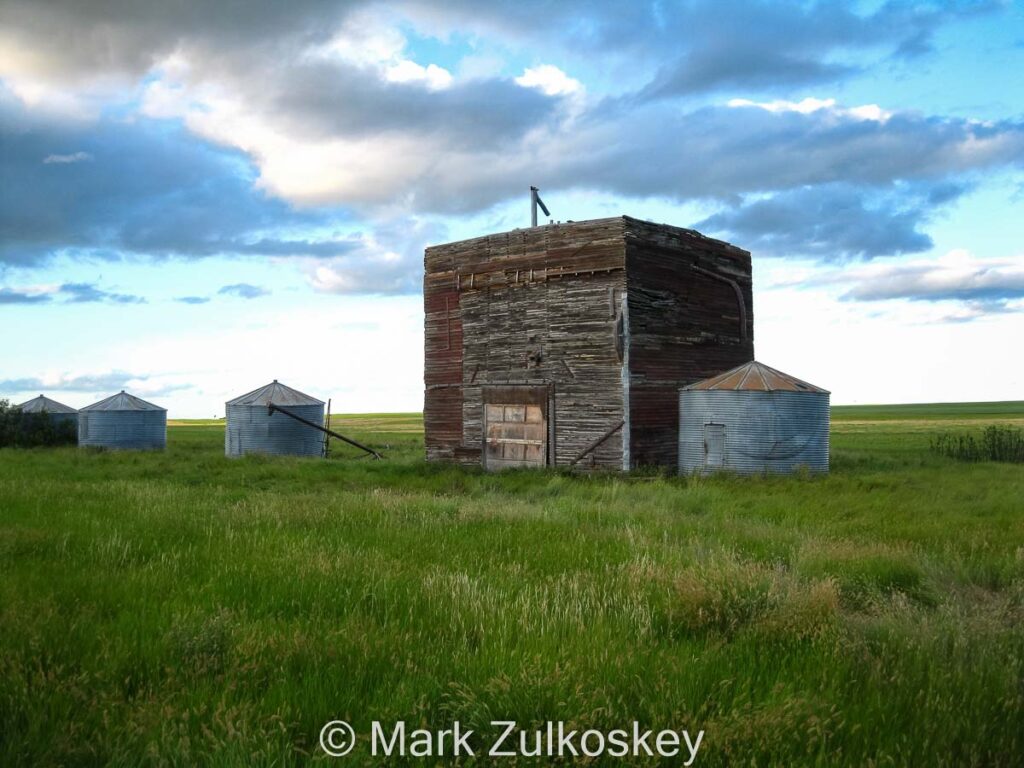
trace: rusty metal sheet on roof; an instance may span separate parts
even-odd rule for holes
[[[324,405],[324,402],[280,383],[276,379],[273,382],[227,402],[226,405],[231,406],[245,405],[250,406],[267,406],[271,404],[283,406]]]
[[[724,391],[759,391],[768,392],[777,391],[827,393],[828,391],[763,364],[756,361],[752,361],[718,375],[687,386],[683,390]]]
[[[36,413],[44,411],[51,414],[60,413],[77,413],[76,409],[58,402],[41,394],[38,396],[16,407],[25,413]]]
[[[80,409],[84,411],[166,411],[166,409],[141,399],[122,390],[121,392],[98,402]]]

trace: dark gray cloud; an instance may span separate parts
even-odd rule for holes
[[[934,213],[935,207],[953,199],[964,190],[959,185],[941,184],[924,189],[885,194],[844,184],[827,184],[797,188],[728,208],[697,223],[694,227],[709,234],[725,235],[760,255],[783,256],[811,256],[827,261],[837,261],[922,252],[931,248],[934,242],[921,228]]]
[[[291,135],[371,136],[388,130],[416,136],[443,133],[454,145],[497,147],[556,115],[557,100],[500,78],[456,83],[451,88],[431,92],[416,84],[388,82],[356,63],[308,55],[342,30],[407,19],[405,27],[420,28],[423,34],[478,33],[513,47],[557,51],[559,60],[591,65],[595,56],[620,59],[651,74],[641,98],[659,98],[729,88],[749,92],[837,79],[857,71],[842,54],[867,49],[907,54],[928,49],[933,32],[949,21],[1002,7],[997,1],[886,3],[864,14],[838,2],[770,3],[759,0],[692,0],[686,3],[640,2],[500,2],[400,0],[389,5],[365,0],[294,0],[286,9],[275,3],[254,3],[241,12],[229,4],[185,0],[174,4],[57,0],[44,6],[30,0],[8,0],[0,9],[0,23],[20,46],[32,51],[28,75],[65,84],[122,76],[131,85],[174,53],[193,64],[185,79],[195,83],[229,84],[229,93],[241,95],[254,111],[276,115]]]
[[[687,2],[605,2],[571,3],[453,0],[438,5],[427,0],[406,0],[407,12],[428,29],[451,31],[468,29],[530,48],[542,43],[572,60],[572,56],[626,59],[631,67],[653,67],[653,75],[641,93],[643,98],[660,98],[733,88],[745,93],[832,81],[861,71],[846,61],[851,53],[876,53],[876,58],[917,56],[930,50],[934,33],[943,25],[967,16],[997,11],[1006,4],[991,0],[975,2],[887,2],[861,13],[853,4],[825,1],[772,3],[761,0],[691,0]]]
[[[36,291],[16,290],[0,287],[0,304],[82,303],[147,304],[143,297],[104,290],[91,283],[64,283],[54,290]]]
[[[1007,301],[999,300],[990,301],[972,301],[964,302],[958,312],[948,314],[941,317],[939,322],[950,323],[965,323],[986,317],[1017,313],[1021,311],[1008,305]]]
[[[757,0],[701,2],[680,6],[673,15],[675,24],[670,28],[682,37],[684,53],[661,67],[641,95],[650,98],[732,89],[750,92],[835,81],[862,70],[843,61],[843,54],[877,51],[879,55],[916,56],[930,50],[932,33],[951,19],[998,9],[995,1],[966,4],[889,2],[868,13],[858,13],[853,5],[834,2],[770,3]]]
[[[17,34],[20,43],[38,56],[40,73],[76,81],[99,75],[122,74],[134,80],[181,46],[198,45],[214,50],[261,49],[268,55],[326,38],[360,2],[328,0],[292,0],[288,3],[260,2],[239,5],[201,0],[182,0],[170,3],[144,3],[133,0],[48,0],[44,4],[33,0],[6,0],[0,7],[0,27]]]
[[[716,199],[736,206],[744,196],[775,193],[767,202],[754,200],[702,222],[701,226],[738,233],[737,241],[782,252],[859,256],[918,251],[931,243],[922,228],[930,208],[956,196],[971,174],[1024,162],[1024,125],[1011,121],[986,124],[903,113],[878,121],[830,107],[806,113],[747,106],[713,106],[690,111],[663,100],[627,110],[620,104],[604,104],[578,117],[570,132],[549,126],[528,150],[499,156],[471,152],[431,165],[426,172],[394,176],[377,189],[351,192],[345,201],[364,208],[379,200],[426,214],[477,212],[520,193],[525,178],[552,192],[584,188],[626,197],[658,196],[678,201]],[[359,285],[414,284],[418,259],[409,259],[405,279],[395,280],[395,259],[376,258],[365,234],[298,235],[294,232],[331,232],[350,218],[342,209],[296,209],[255,189],[255,171],[243,155],[199,141],[174,124],[142,119],[131,124],[102,122],[83,128],[31,117],[9,100],[0,112],[0,130],[6,150],[0,157],[0,172],[11,182],[0,186],[0,261],[28,267],[61,253],[81,258],[170,257],[196,258],[218,254],[292,257],[362,263]],[[93,162],[43,165],[38,159],[60,146],[86,147]],[[422,250],[426,239],[399,251]],[[804,204],[814,213],[798,216]]]
[[[878,263],[822,272],[798,284],[803,287],[833,287],[841,290],[840,299],[849,302],[877,302],[899,300],[954,308],[937,319],[941,322],[967,322],[991,315],[1024,312],[1024,265],[1014,259],[982,259],[965,252],[952,252],[938,259],[903,262]]]
[[[581,150],[547,170],[547,186],[589,185],[631,195],[663,195],[678,199],[711,198],[840,182],[885,188],[900,180],[945,181],[980,169],[1024,163],[1024,123],[1009,121],[987,124],[906,113],[893,115],[888,120],[871,120],[828,108],[806,113],[791,110],[775,112],[757,107],[709,107],[689,112],[665,105],[595,118],[573,136],[574,146],[596,150],[592,155]]]
[[[331,40],[358,12],[357,28],[388,13],[367,0],[297,0],[285,9],[274,3],[257,3],[243,9],[195,0],[174,3],[172,14],[160,3],[51,2],[43,12],[38,3],[13,1],[0,8],[0,28],[4,25],[34,54],[32,60],[46,62],[31,73],[36,77],[73,87],[92,76],[98,83],[120,74],[130,86],[174,54],[188,60],[191,66],[181,77],[191,86],[223,87],[254,113],[273,116],[289,137],[374,137],[388,131],[410,136],[443,136],[450,146],[496,148],[554,116],[559,100],[501,78],[454,83],[452,87],[430,92],[419,83],[388,82],[372,66],[329,56],[310,55],[310,50]]]
[[[924,301],[1000,302],[1016,299],[1024,299],[1024,268],[1019,266],[1015,268],[1005,263],[990,264],[980,262],[957,267],[941,264],[921,264],[894,266],[890,269],[857,279],[851,288],[842,295],[842,299],[856,301],[873,301],[897,299]]]
[[[285,5],[273,2],[248,3],[242,12],[234,4],[187,0],[171,3],[139,3],[128,0],[50,0],[43,6],[34,0],[7,0],[0,9],[0,24],[16,31],[43,53],[49,70],[72,76],[86,71],[121,72],[138,75],[186,43],[230,52],[241,48],[259,49],[268,55],[323,41],[357,14],[380,16],[398,12],[427,34],[455,31],[485,35],[512,46],[541,44],[589,56],[598,51],[604,54],[653,55],[695,46],[730,48],[763,47],[768,39],[804,55],[824,52],[836,47],[889,45],[914,50],[921,48],[938,26],[948,19],[1000,6],[994,2],[888,2],[866,13],[857,13],[847,4],[835,2],[768,3],[763,0],[693,0],[677,3],[606,0],[552,2],[548,0],[449,0],[443,4],[428,0],[398,0],[387,5],[369,0],[294,0]]]
[[[215,255],[295,257],[324,291],[404,291],[418,288],[419,257],[430,227],[404,225],[410,236],[386,232],[344,233],[356,220],[479,212],[519,194],[528,182],[550,191],[596,190],[617,196],[734,204],[701,223],[752,247],[776,252],[847,258],[918,252],[932,243],[924,229],[931,209],[953,198],[965,178],[1024,160],[1024,123],[1010,120],[988,124],[902,112],[878,121],[835,109],[805,112],[744,107],[692,106],[690,94],[782,88],[834,80],[855,71],[850,62],[921,54],[940,25],[999,3],[886,3],[864,11],[836,2],[776,3],[740,0],[675,3],[423,2],[404,0],[386,8],[366,2],[256,3],[245,8],[193,0],[169,4],[9,0],[0,7],[0,39],[34,54],[10,58],[35,78],[69,88],[110,77],[134,88],[173,52],[189,65],[166,75],[190,98],[214,93],[213,102],[230,102],[225,127],[196,127],[217,108],[199,102],[187,129],[177,120],[144,119],[123,105],[92,123],[59,121],[25,109],[6,89],[0,91],[0,265],[35,266],[59,255],[80,259],[193,258]],[[548,96],[504,78],[458,81],[441,90],[388,81],[373,65],[314,53],[346,25],[404,17],[421,33],[478,33],[522,50],[562,51],[560,62],[592,64],[596,53],[634,63],[646,88],[598,103]],[[296,165],[306,170],[304,180],[341,179],[326,192],[303,196],[275,183]],[[345,153],[308,156],[292,159],[315,142],[346,145]],[[192,131],[216,138],[221,146],[198,139]],[[284,197],[320,206],[297,208]]]
[[[0,87],[0,176],[6,181],[0,185],[0,263],[29,267],[66,251],[81,257],[117,260],[129,255],[199,257],[219,254],[333,256],[353,247],[346,239],[283,238],[266,234],[278,229],[320,226],[335,218],[345,219],[339,212],[299,211],[254,189],[255,173],[243,154],[213,147],[189,135],[177,124],[142,119],[129,123],[112,119],[86,124],[53,120],[31,114],[6,91]],[[54,149],[69,145],[87,148],[91,162],[42,164]]]
[[[756,51],[739,49],[730,52],[719,50],[698,50],[669,67],[663,68],[649,85],[640,92],[639,98],[659,98],[700,92],[707,90],[723,90],[730,87],[748,92],[779,88],[783,86],[809,85],[838,80],[860,70],[852,66],[825,62],[809,58],[801,58],[779,50]]]
[[[415,2],[398,5],[415,19],[425,17],[429,23],[487,29],[491,35],[523,33],[534,44],[556,29],[566,50],[581,54],[592,46],[603,54],[644,49],[647,60],[663,65],[639,94],[626,93],[566,124],[561,100],[501,78],[455,82],[452,87],[431,92],[420,84],[386,82],[376,71],[347,62],[307,56],[258,57],[244,50],[203,59],[202,76],[192,75],[193,84],[231,83],[231,92],[245,103],[249,115],[294,140],[401,142],[392,161],[409,166],[407,174],[395,174],[389,166],[378,174],[366,173],[361,189],[336,193],[332,201],[350,205],[408,202],[415,210],[454,213],[476,210],[506,197],[541,166],[551,171],[573,186],[586,186],[589,179],[577,177],[574,160],[586,155],[612,166],[615,148],[637,156],[643,170],[651,173],[662,153],[677,154],[702,133],[698,122],[708,115],[681,107],[674,96],[733,88],[742,93],[836,79],[857,70],[848,63],[828,58],[833,51],[909,44],[919,48],[945,20],[995,6],[987,2],[963,5],[890,3],[865,16],[835,2],[774,4],[744,0],[726,2],[698,1],[685,4],[639,3],[552,4],[473,3],[425,9]],[[596,124],[607,126],[607,134],[588,144],[578,133]],[[486,180],[486,194],[462,188],[448,175],[468,177],[463,187],[472,187],[474,177]],[[665,110],[649,111],[637,107],[646,100],[673,98]],[[734,124],[721,135],[751,142],[755,138]],[[731,112],[727,118],[742,123],[760,122],[756,116]],[[423,170],[423,156],[438,158]],[[503,171],[505,178],[494,179],[488,170]],[[676,64],[662,63],[684,51]]]
[[[225,285],[217,291],[218,295],[223,295],[232,296],[245,299],[253,299],[268,295],[270,291],[262,287],[244,283],[236,283],[238,284]]]
[[[690,110],[666,101],[642,105],[604,104],[578,117],[570,128],[545,130],[518,150],[495,156],[488,153],[451,156],[447,162],[432,165],[427,172],[395,176],[371,191],[346,193],[345,201],[362,206],[378,200],[400,201],[415,212],[441,214],[477,212],[520,194],[527,179],[554,195],[561,191],[589,189],[624,197],[662,197],[678,201],[705,199],[737,201],[737,196],[841,183],[887,191],[897,182],[925,182],[939,186],[983,170],[1024,164],[1024,123],[1011,121],[983,124],[961,119],[900,113],[883,120],[866,119],[835,107],[806,113],[793,110],[771,111],[755,106],[712,106]]]
[[[25,377],[0,380],[0,391],[17,392],[43,392],[66,391],[89,393],[110,393],[122,390],[131,390],[132,386],[145,385],[146,396],[157,396],[175,391],[189,388],[189,385],[166,384],[155,388],[151,383],[152,377],[148,375],[131,373],[117,370],[104,373],[66,376],[54,380],[46,381],[38,377]]]
[[[46,303],[52,300],[51,296],[47,294],[31,293],[0,287],[0,305],[27,304],[35,304]]]
[[[376,73],[360,67],[337,62],[304,62],[276,63],[255,80],[243,78],[239,72],[224,72],[246,90],[246,104],[267,116],[274,116],[292,137],[321,138],[342,135],[350,139],[360,139],[386,132],[398,132],[408,137],[423,136],[441,138],[453,148],[464,150],[499,148],[555,117],[558,100],[533,89],[520,87],[509,79],[498,78],[461,82],[440,90],[431,91],[416,83],[383,82]]]
[[[90,283],[64,283],[57,293],[69,303],[102,303],[135,304],[147,303],[144,298],[134,295],[105,291]]]

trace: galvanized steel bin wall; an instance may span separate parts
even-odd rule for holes
[[[705,473],[722,470],[740,474],[789,473],[802,466],[813,472],[829,472],[829,394],[825,392],[715,390],[682,390],[680,396],[679,468],[680,474]]]
[[[227,456],[239,456],[249,453],[319,457],[323,455],[324,434],[313,428],[277,411],[271,414],[267,405],[235,405],[227,404],[226,411],[225,452]],[[316,404],[283,406],[291,413],[318,424],[324,424],[324,404]]]
[[[166,410],[96,410],[92,411],[83,409],[78,416],[78,438],[79,446],[93,446],[114,449],[151,450],[163,450],[166,446]]]

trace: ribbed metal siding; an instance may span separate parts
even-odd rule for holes
[[[83,411],[78,414],[78,446],[94,446],[112,449],[163,450],[166,446],[166,410],[133,410],[119,411],[97,410],[95,411]]]
[[[227,424],[225,432],[225,456],[239,456],[249,453],[322,457],[324,434],[279,412],[268,414],[268,407],[264,405],[226,405]],[[324,419],[324,404],[287,406],[287,410],[315,423],[322,424]]]
[[[682,474],[722,470],[741,474],[788,473],[803,465],[813,472],[827,472],[829,467],[829,394],[813,393],[718,390],[682,390],[680,396],[679,469]],[[705,426],[711,424],[724,426],[724,453],[721,468],[706,467],[704,438]]]

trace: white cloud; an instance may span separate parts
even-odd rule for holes
[[[93,161],[93,155],[83,151],[79,151],[71,154],[53,154],[49,155],[42,160],[43,164],[72,164],[82,162]]]
[[[883,122],[889,119],[893,113],[882,108],[876,104],[868,104],[847,109],[844,113],[864,120],[870,120],[878,122]]]
[[[61,289],[61,283],[41,283],[21,286],[6,286],[7,290],[29,296],[53,295],[58,293]]]
[[[301,205],[315,205],[353,199],[382,203],[390,199],[409,174],[424,173],[432,160],[424,142],[414,137],[393,134],[365,136],[356,138],[297,138],[248,106],[244,100],[210,86],[194,89],[158,80],[149,86],[144,95],[142,107],[146,114],[157,117],[181,117],[191,131],[210,141],[249,153],[261,171],[256,185],[271,194]]]
[[[236,146],[253,155],[260,168],[259,187],[279,197],[304,205],[326,204],[346,200],[380,203],[390,202],[395,192],[403,187],[408,176],[426,172],[432,161],[429,143],[411,136],[392,135],[320,140],[297,140],[269,125],[256,115],[214,108],[206,111],[190,113],[187,124],[200,135],[228,146]]]
[[[363,66],[392,62],[400,58],[406,47],[406,37],[395,27],[383,23],[370,14],[360,13],[354,18],[348,20],[343,27],[324,45],[312,49],[307,53],[312,56],[332,56],[348,62]]]
[[[407,38],[397,29],[385,23],[374,14],[360,12],[348,20],[343,27],[327,44],[314,47],[306,52],[307,57],[313,59],[320,58],[340,60],[373,71],[375,75],[388,82],[405,83],[419,83],[431,90],[440,90],[451,85],[453,78],[449,70],[432,63],[423,65],[406,57]]]
[[[140,106],[141,113],[149,117],[158,118],[170,118],[179,117],[187,114],[191,105],[191,101],[184,86],[179,82],[160,79],[149,83],[143,91]]]
[[[526,68],[521,76],[515,78],[515,82],[523,87],[535,88],[550,96],[567,96],[581,94],[584,88],[581,82],[571,77],[554,65],[542,65],[532,68]]]
[[[433,64],[424,67],[410,60],[401,60],[385,69],[386,79],[391,82],[405,83],[410,82],[421,82],[432,90],[438,90],[450,86],[453,79],[451,73],[445,69]]]
[[[728,101],[727,105],[734,108],[749,107],[756,107],[771,112],[784,112],[789,111],[807,114],[823,109],[829,109],[835,106],[835,99],[817,99],[809,97],[799,102],[783,100],[775,100],[768,102],[758,102],[747,99],[735,98]]]
[[[877,122],[885,122],[892,116],[892,112],[883,109],[875,103],[847,108],[836,107],[836,99],[819,99],[811,97],[807,97],[798,102],[779,99],[766,102],[761,102],[740,98],[735,98],[728,101],[727,106],[734,108],[757,108],[774,113],[796,112],[802,114],[809,114],[823,110],[839,116],[845,116],[861,120],[869,120]]]

